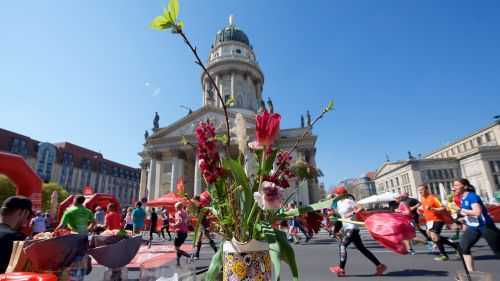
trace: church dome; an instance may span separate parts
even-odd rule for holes
[[[235,41],[243,43],[247,45],[247,46],[251,46],[247,35],[241,30],[235,26],[234,22],[234,18],[232,15],[230,18],[230,25],[221,30],[217,32],[216,38],[215,41],[215,45],[225,42],[230,41]]]

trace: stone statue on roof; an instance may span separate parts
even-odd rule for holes
[[[305,127],[305,123],[303,114],[301,114],[300,119],[301,117],[300,121],[301,119],[301,128],[304,128]]]
[[[145,130],[144,136],[145,140],[147,140],[149,136],[149,134],[148,130]]]
[[[307,126],[310,127],[312,126],[312,122],[311,117],[309,110],[307,110],[306,114],[307,122]]]
[[[159,122],[160,118],[157,111],[156,113],[155,111],[155,116],[153,122],[153,132],[157,131],[159,128]]]

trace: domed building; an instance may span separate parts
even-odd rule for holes
[[[140,198],[155,199],[169,192],[176,191],[181,182],[184,184],[184,191],[191,196],[198,194],[205,190],[206,185],[201,176],[197,162],[196,151],[193,146],[181,144],[183,138],[196,147],[195,128],[199,122],[209,120],[216,125],[217,133],[224,134],[225,118],[221,102],[212,86],[207,75],[202,72],[201,79],[203,103],[202,107],[166,127],[159,127],[159,115],[155,116],[154,126],[152,136],[146,133],[143,151],[138,154],[142,157],[141,166]],[[233,127],[236,114],[241,113],[246,120],[247,126],[247,133],[250,138],[255,137],[255,115],[265,107],[263,96],[264,75],[256,59],[256,55],[248,37],[234,22],[234,18],[231,15],[228,26],[217,32],[206,66],[219,88],[224,101],[234,99],[234,105],[229,108],[230,122]],[[292,179],[290,191],[295,187],[300,186],[295,196],[295,201],[307,204],[319,200],[320,189],[316,179],[300,183]],[[297,137],[302,136],[305,130],[310,130],[310,117],[307,116],[307,125],[302,116],[300,128],[281,129],[277,145],[283,148],[290,148],[295,144]],[[317,137],[311,132],[292,155],[294,160],[302,159],[316,167],[315,157],[316,151],[315,145]],[[251,158],[247,154],[247,168],[251,170]],[[267,107],[272,107],[272,103],[269,98]],[[237,144],[234,142],[234,151],[237,152]]]

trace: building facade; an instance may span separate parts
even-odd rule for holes
[[[141,169],[140,196],[151,200],[159,197],[169,192],[175,192],[181,177],[184,183],[186,193],[191,196],[201,193],[206,187],[200,173],[196,156],[196,140],[194,131],[199,122],[209,120],[216,126],[217,134],[222,134],[225,129],[225,119],[222,105],[210,83],[208,76],[203,73],[201,77],[202,95],[202,107],[168,126],[160,128],[158,124],[158,116],[155,117],[153,133],[150,137],[147,133],[143,150],[139,154],[142,158]],[[241,114],[246,121],[247,127],[247,135],[251,137],[255,136],[255,116],[264,103],[262,99],[262,93],[264,81],[264,75],[257,62],[255,53],[246,34],[235,25],[231,17],[230,24],[218,32],[210,53],[207,65],[207,69],[215,80],[221,92],[224,101],[234,100],[234,105],[229,110],[230,126],[232,127],[237,114]],[[315,167],[315,158],[316,152],[315,145],[317,138],[311,131],[311,127],[302,125],[300,128],[282,129],[277,144],[281,148],[290,148],[294,145],[297,138],[303,135],[305,131],[310,132],[292,155],[294,160],[302,159]],[[291,181],[292,189],[297,186],[296,201],[307,204],[320,198],[320,190],[317,178],[306,182]],[[247,159],[247,169],[251,170],[253,157],[248,152]],[[194,146],[180,144],[182,139],[186,140]],[[237,144],[232,142],[232,149],[237,153]],[[268,100],[268,106],[272,106],[272,102]]]
[[[139,169],[134,168],[103,158],[103,154],[66,142],[53,144],[46,142],[41,142],[30,138],[26,136],[2,129],[0,129],[0,151],[21,155],[44,182],[55,182],[61,185],[70,193],[76,194],[81,193],[84,186],[91,186],[95,192],[107,193],[114,194],[123,206],[130,205],[133,201],[138,200],[139,184]]]
[[[409,192],[412,196],[416,196],[416,189],[420,184],[427,183],[434,193],[444,195],[449,194],[454,180],[461,177],[466,178],[476,187],[478,193],[487,201],[493,201],[500,191],[500,120],[490,125],[433,152],[427,155],[422,159],[416,159],[412,157],[405,161],[386,162],[378,169],[375,182],[378,192],[392,191],[397,192],[404,191]]]

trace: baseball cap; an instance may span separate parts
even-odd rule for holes
[[[4,209],[11,210],[28,210],[32,216],[34,213],[32,210],[32,203],[30,199],[26,197],[22,196],[10,196],[12,197],[8,197],[3,203],[1,209],[4,210]]]
[[[345,187],[337,187],[335,190],[335,194],[337,195],[341,195],[346,194],[348,193]]]

